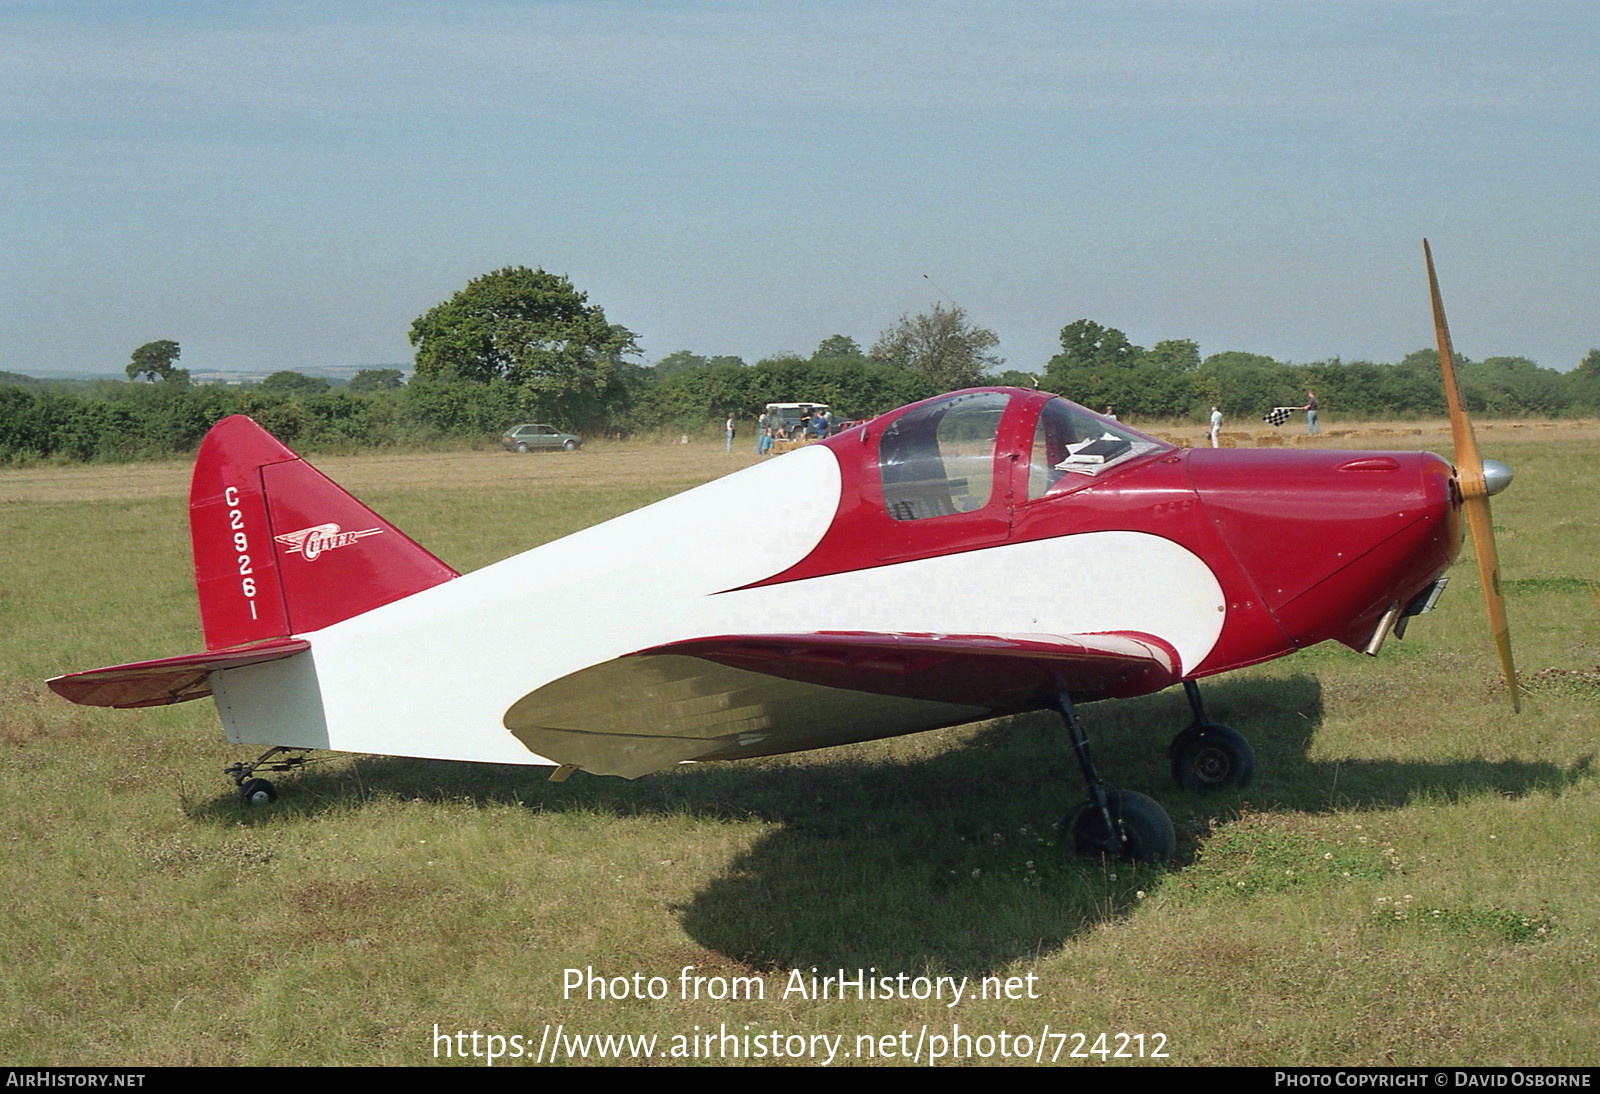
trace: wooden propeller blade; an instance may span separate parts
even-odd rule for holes
[[[1514,711],[1520,712],[1520,699],[1501,587],[1487,486],[1471,423],[1466,413],[1454,362],[1453,350],[1429,244],[1423,241],[1442,379],[1450,418],[1457,483],[1463,498],[1463,507],[1485,601],[1487,616]]]
[[[1487,496],[1466,499],[1463,506],[1473,546],[1490,628],[1499,657],[1514,711],[1520,711],[1520,699],[1499,575],[1497,554],[1492,529],[1492,520]]]

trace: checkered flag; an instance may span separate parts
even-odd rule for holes
[[[1274,407],[1263,416],[1263,421],[1267,422],[1276,427],[1283,424],[1297,408],[1285,407]]]

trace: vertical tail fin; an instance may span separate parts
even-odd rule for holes
[[[218,422],[202,441],[192,476],[189,508],[195,575],[206,645],[211,650],[314,631],[447,581],[458,574],[315,469],[247,417],[235,415]]]

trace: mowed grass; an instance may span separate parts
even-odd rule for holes
[[[1595,427],[1511,423],[1479,429],[1484,452],[1514,465],[1518,481],[1493,506],[1526,705],[1514,718],[1500,686],[1471,566],[1459,565],[1440,607],[1374,660],[1332,645],[1204,684],[1209,712],[1255,742],[1258,778],[1246,791],[1205,799],[1172,788],[1163,749],[1188,716],[1180,693],[1084,708],[1083,716],[1105,775],[1164,802],[1179,829],[1180,861],[1162,870],[1075,860],[1060,852],[1053,827],[1083,793],[1058,724],[1043,714],[769,761],[691,767],[633,782],[581,776],[553,785],[536,769],[339,756],[278,781],[284,798],[266,811],[241,807],[219,770],[248,751],[223,743],[210,702],[124,713],[69,706],[42,686],[57,672],[199,649],[185,526],[186,465],[0,471],[0,940],[1,1060],[9,1064],[415,1064],[435,1062],[434,1030],[523,1037],[530,1053],[544,1032],[658,1034],[657,1057],[698,1031],[840,1037],[856,1063],[857,1035],[966,1035],[973,1062],[1004,1062],[999,1035],[1026,1035],[1064,1062],[1096,1063],[1136,1033],[1174,1064],[1593,1064],[1600,1055],[1600,785],[1595,762],[1600,676]],[[451,564],[469,570],[753,461],[712,446],[638,446],[523,458],[493,452],[339,457],[318,464]],[[786,998],[792,972],[971,977],[966,1001]],[[601,999],[562,990],[565,969],[663,978],[665,999]],[[1331,446],[1448,448],[1439,427],[1402,425],[1318,441]],[[759,984],[763,999],[683,998],[683,967],[717,985]],[[981,977],[1031,977],[1020,998],[973,1000]]]

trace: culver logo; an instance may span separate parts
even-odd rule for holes
[[[315,560],[323,551],[349,546],[361,538],[382,533],[383,529],[377,528],[351,532],[343,532],[339,524],[330,522],[274,537],[276,541],[285,545],[287,553],[301,553],[307,561]]]

